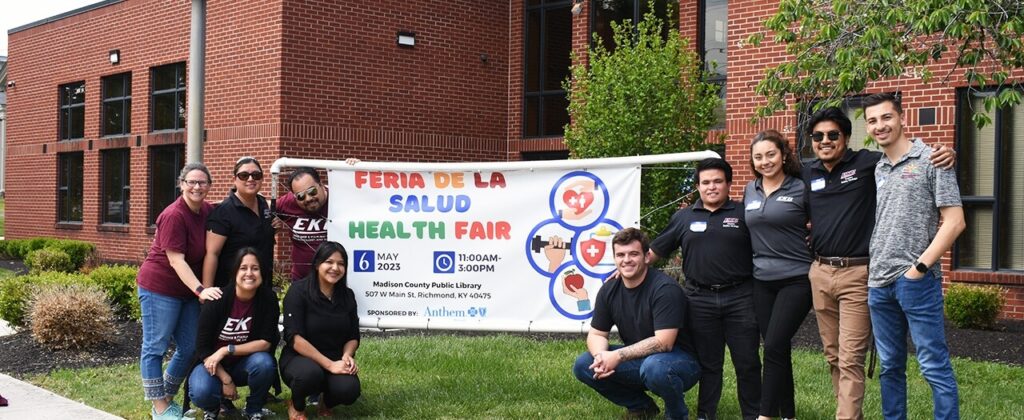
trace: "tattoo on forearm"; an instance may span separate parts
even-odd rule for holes
[[[632,345],[618,349],[623,360],[630,360],[644,357],[656,353],[667,351],[670,349],[664,349],[659,340],[655,337],[650,337]]]

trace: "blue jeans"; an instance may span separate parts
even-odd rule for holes
[[[151,400],[174,397],[187,374],[193,358],[199,313],[199,303],[197,298],[178,298],[155,293],[139,287],[138,292],[141,308],[143,333],[140,360],[140,367],[145,399]],[[162,369],[163,359],[173,337],[176,348],[165,372]]]
[[[944,332],[943,301],[941,280],[930,272],[920,279],[914,280],[901,276],[894,282],[884,287],[870,288],[868,301],[875,340],[881,364],[880,379],[883,415],[885,419],[905,420],[907,416],[906,367],[907,352],[906,337],[908,330],[917,352],[917,357],[922,374],[931,387],[935,419],[959,419],[958,389],[951,364]]]
[[[676,347],[670,352],[656,353],[640,359],[624,361],[617,366],[614,374],[598,381],[593,378],[594,372],[589,366],[595,361],[589,352],[582,353],[577,359],[573,368],[573,372],[576,378],[596,391],[611,402],[631,410],[640,410],[655,404],[645,391],[650,390],[665,401],[666,419],[688,419],[688,409],[685,402],[685,392],[696,384],[700,376],[700,366],[694,356]],[[612,351],[623,345],[609,346]]]
[[[231,376],[236,387],[248,386],[250,390],[246,403],[245,412],[249,415],[261,412],[275,377],[276,365],[272,356],[266,352],[259,352],[243,356],[232,365],[223,367]],[[202,364],[195,366],[189,378],[189,396],[195,404],[206,412],[218,412],[223,394],[222,382],[216,377],[209,374]]]

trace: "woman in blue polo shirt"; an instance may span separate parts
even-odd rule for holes
[[[759,419],[768,419],[772,417],[796,418],[791,354],[792,350],[791,341],[812,306],[812,300],[808,275],[812,259],[806,240],[809,234],[805,185],[800,176],[799,162],[783,136],[778,131],[768,130],[758,134],[751,143],[751,161],[756,177],[744,190],[745,219],[751,235],[754,270],[754,303],[755,313],[764,345],[762,384]]]

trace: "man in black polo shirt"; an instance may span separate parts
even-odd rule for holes
[[[863,419],[862,406],[864,391],[864,360],[871,338],[871,325],[868,307],[868,266],[869,244],[875,221],[876,192],[875,168],[882,156],[881,152],[862,149],[853,152],[847,146],[853,128],[849,119],[839,108],[826,108],[815,113],[809,121],[807,133],[813,142],[813,148],[818,159],[803,167],[802,174],[809,191],[812,247],[814,258],[809,275],[815,312],[826,358],[830,365],[834,392],[837,399],[836,419]],[[939,167],[951,167],[955,162],[953,153],[945,146],[932,153],[932,163]]]
[[[702,160],[697,166],[697,187],[701,197],[693,206],[677,211],[665,229],[651,244],[650,262],[671,255],[677,247],[681,249],[683,271],[686,278],[685,292],[689,300],[687,316],[701,370],[700,387],[698,397],[698,419],[715,419],[721,393],[725,345],[728,344],[736,372],[738,396],[743,419],[757,418],[761,390],[760,373],[761,367],[758,352],[760,337],[754,314],[752,291],[752,252],[750,235],[745,222],[743,205],[728,198],[732,178],[732,168],[725,160],[715,158]]]

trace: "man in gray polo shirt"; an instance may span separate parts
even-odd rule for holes
[[[934,419],[959,419],[958,391],[944,334],[943,303],[940,259],[966,227],[955,172],[935,168],[929,161],[931,150],[919,139],[910,140],[903,134],[904,121],[900,100],[891,94],[875,94],[864,99],[864,112],[868,134],[875,139],[885,154],[876,167],[875,173],[877,192],[876,222],[870,244],[869,282],[869,309],[882,369],[880,376],[883,415],[887,419],[907,419],[906,382],[907,332],[914,342],[922,374],[932,388]],[[939,215],[944,223],[939,228]]]

